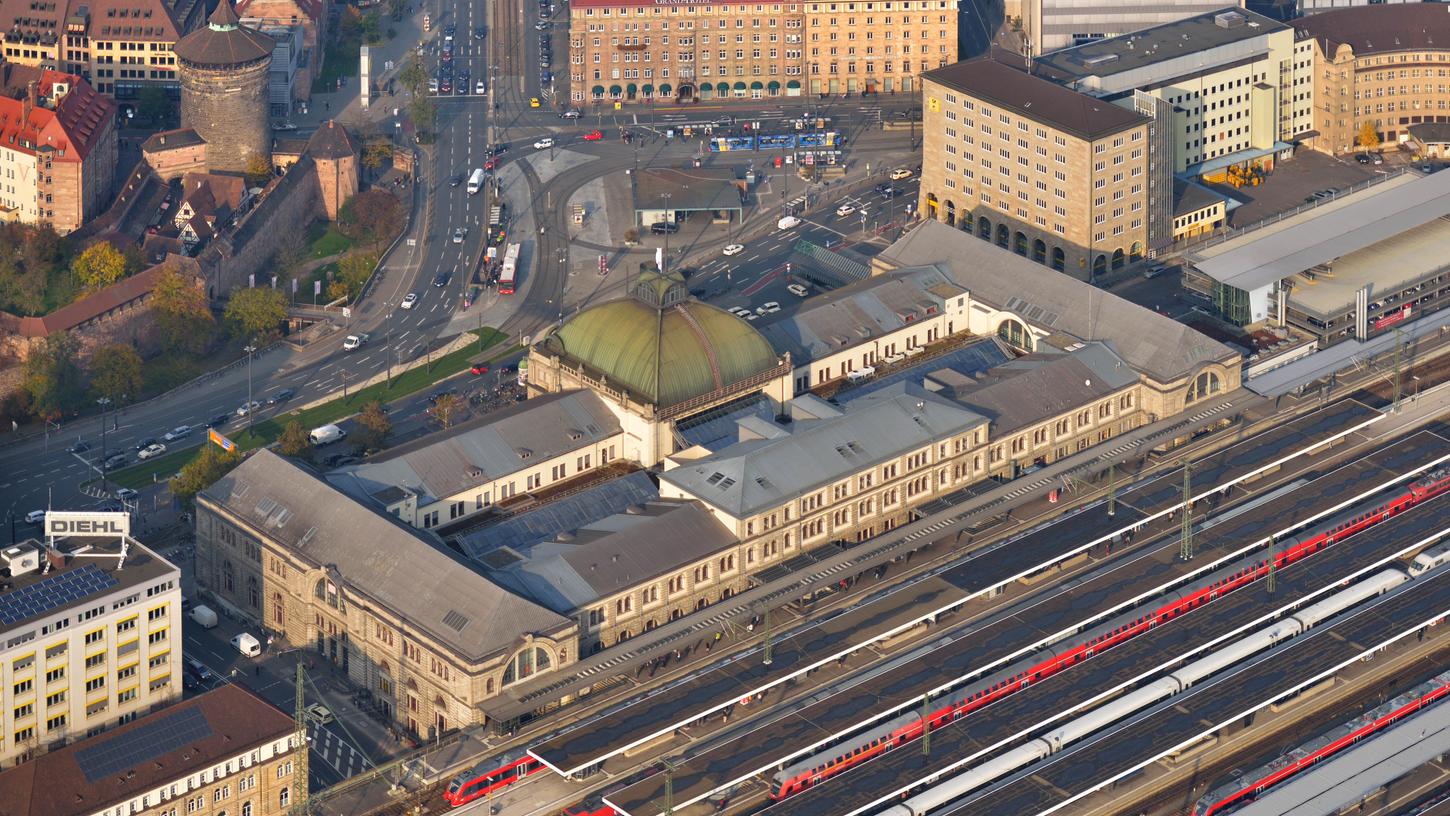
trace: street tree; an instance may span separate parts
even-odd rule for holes
[[[356,194],[345,202],[339,213],[339,228],[349,237],[361,244],[379,248],[394,238],[403,226],[406,219],[401,200],[388,190],[374,188]]]
[[[1366,120],[1360,126],[1357,137],[1357,141],[1360,146],[1370,150],[1376,148],[1381,144],[1381,140],[1377,132],[1373,122]]]
[[[77,360],[79,342],[71,335],[57,330],[32,347],[22,366],[23,387],[32,399],[33,409],[37,415],[53,421],[65,414],[80,409],[84,394],[82,373]]]
[[[308,432],[299,421],[294,419],[287,423],[278,441],[278,450],[284,455],[293,457],[308,458],[313,450]]]
[[[180,500],[186,506],[191,506],[197,493],[209,487],[242,461],[242,452],[235,448],[229,452],[214,444],[208,443],[202,446],[195,457],[183,467],[169,482],[169,487],[174,497]]]
[[[427,85],[428,73],[423,63],[422,56],[414,52],[408,59],[406,64],[399,73],[398,80],[402,87],[413,96],[419,96],[423,95]]]
[[[360,437],[365,447],[371,449],[377,449],[381,448],[385,439],[391,433],[392,427],[381,400],[373,400],[364,404],[363,408],[356,421],[357,426],[361,429]]]
[[[449,428],[460,419],[462,414],[466,407],[464,402],[459,396],[452,394],[444,394],[438,398],[432,409],[435,418],[443,429]]]
[[[333,299],[346,298],[353,299],[357,297],[376,266],[378,258],[372,252],[356,251],[343,256],[338,262],[337,275],[329,286],[329,294]]]
[[[416,94],[409,106],[410,115],[416,129],[422,133],[431,133],[436,124],[436,105],[432,97],[425,94]]]
[[[195,279],[170,265],[160,273],[152,291],[152,311],[158,327],[163,345],[168,351],[193,354],[201,353],[209,346],[215,327],[215,320],[208,304],[206,295]]]
[[[101,289],[122,279],[126,275],[127,262],[125,255],[109,242],[99,241],[86,248],[73,262],[72,269],[82,285],[89,289]]]
[[[369,141],[364,147],[362,161],[365,167],[375,170],[381,168],[389,162],[393,154],[393,144],[388,138],[379,136]]]
[[[280,332],[281,324],[286,319],[287,299],[283,293],[268,286],[235,290],[231,295],[224,313],[224,318],[233,335],[240,338],[261,338],[273,336]]]
[[[143,388],[142,358],[130,344],[116,343],[100,347],[93,354],[90,365],[91,389],[96,396],[106,398],[118,406],[139,396]]]

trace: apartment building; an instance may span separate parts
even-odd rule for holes
[[[1022,256],[1083,279],[1090,279],[1137,259],[1169,241],[1172,190],[1157,107],[1131,109],[1078,92],[988,56],[962,62],[924,74],[923,164],[919,204],[922,215],[966,230]]]
[[[62,234],[72,231],[102,212],[109,203],[118,157],[118,141],[115,104],[95,91],[79,76],[22,65],[0,64],[0,219],[49,224]]]
[[[1407,138],[1410,125],[1432,122],[1450,122],[1450,22],[1450,15],[1440,3],[1357,6],[1318,13],[1290,22],[1304,47],[1312,49],[1318,66],[1314,73],[1313,127],[1318,135],[1306,141],[1317,149],[1336,154],[1360,149],[1360,129],[1370,123],[1382,144],[1393,145]]]
[[[623,0],[580,0],[570,4],[569,89],[572,102],[668,102],[700,99],[793,97],[807,94],[915,93],[920,72],[956,61],[956,0],[879,0],[845,3],[763,3],[734,0],[711,2]]]
[[[577,658],[577,631],[574,622],[492,583],[474,565],[390,515],[367,508],[302,467],[262,449],[197,496],[197,583],[210,599],[293,646],[309,649],[341,670],[354,686],[366,690],[398,728],[424,739],[484,720],[478,703],[523,680],[572,664]]]
[[[0,799],[7,814],[18,816],[283,816],[307,797],[306,748],[292,717],[239,684],[227,684],[183,702],[179,702],[107,732],[28,761],[0,776]]]
[[[1042,56],[1034,62],[1039,74],[1072,89],[1113,103],[1126,104],[1137,93],[1165,101],[1172,117],[1167,119],[1173,172],[1193,176],[1220,174],[1229,166],[1257,163],[1260,168],[1271,168],[1274,158],[1291,148],[1291,143],[1313,128],[1314,50],[1310,42],[1297,40],[1293,27],[1248,10],[1221,9]]]
[[[0,586],[0,644],[0,689],[5,689],[0,715],[0,766],[19,765],[47,751],[127,722],[181,696],[181,577],[178,568],[132,539],[124,554],[116,538],[59,538],[52,549],[33,539],[0,552],[0,559],[10,575]],[[3,780],[23,772],[13,770],[0,775]],[[125,514],[88,514],[113,517]]]
[[[0,44],[6,61],[76,74],[90,81],[99,92],[127,104],[134,102],[142,89],[159,85],[175,99],[179,94],[176,74],[177,64],[171,48],[180,37],[200,26],[207,12],[207,4],[198,0],[62,0],[40,3],[29,0],[0,0]]]

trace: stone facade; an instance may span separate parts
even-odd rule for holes
[[[354,154],[335,158],[327,157],[318,157],[314,159],[321,211],[326,220],[335,221],[342,205],[359,191],[358,160]]]
[[[305,155],[282,178],[275,180],[233,235],[215,238],[198,258],[207,281],[209,296],[215,298],[230,289],[249,286],[251,275],[257,275],[257,285],[264,285],[263,274],[268,271],[267,265],[286,235],[293,231],[302,230],[321,214],[319,188],[314,160]]]
[[[243,172],[252,156],[270,157],[271,134],[268,124],[268,76],[270,53],[266,59],[240,66],[229,66],[218,69],[183,62],[181,66],[181,120],[183,128],[193,128],[207,144],[208,165],[211,170]]]
[[[184,129],[154,134],[142,144],[142,159],[163,180],[170,181],[181,177],[189,172],[207,172],[207,144],[193,130]]]

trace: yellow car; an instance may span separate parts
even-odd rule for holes
[[[541,102],[539,98],[535,97],[530,97],[530,108],[541,108]]]

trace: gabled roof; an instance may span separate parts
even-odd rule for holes
[[[150,294],[157,280],[169,265],[176,265],[183,271],[199,277],[199,267],[194,259],[172,255],[160,263],[41,317],[20,317],[0,312],[0,328],[27,337],[44,337],[55,331],[66,331],[119,307]]]
[[[291,14],[286,19],[272,11],[263,14],[261,9],[254,7],[262,4],[249,0],[239,0],[235,7],[236,13],[241,17],[280,21],[285,22],[290,21]],[[286,0],[306,17],[315,23],[322,21],[326,11],[324,0]],[[268,0],[270,4],[277,0]]]
[[[94,814],[274,741],[286,739],[295,733],[293,718],[239,683],[230,683],[32,759],[0,773],[0,813],[4,816],[78,816]]]
[[[936,220],[927,220],[881,253],[881,257],[904,266],[934,265],[970,293],[972,299],[1020,315],[1023,319],[1050,332],[1064,333],[1083,341],[1099,340],[1105,342],[1136,370],[1163,384],[1188,375],[1206,363],[1236,360],[1241,355],[1226,346],[1175,320],[982,240]]]
[[[780,505],[873,466],[893,460],[946,437],[958,435],[988,422],[982,415],[911,383],[898,383],[863,397],[838,410],[812,395],[797,398],[790,403],[794,420],[787,424],[757,422],[744,428],[749,438],[700,459],[688,461],[659,475],[662,483],[672,485],[688,497],[701,500],[736,518],[745,518]]]
[[[212,207],[224,207],[230,210],[239,206],[246,192],[246,183],[243,177],[213,173],[189,172],[182,177],[182,197],[184,201],[204,190],[206,195],[210,199]]]
[[[1069,353],[1049,351],[1018,358],[995,368],[980,378],[956,378],[949,372],[936,372],[928,376],[928,387],[938,384],[957,401],[992,420],[991,435],[995,439],[1089,405],[1138,381],[1139,376],[1104,343],[1090,343]]]
[[[33,74],[12,69],[7,72],[7,82],[26,82],[17,91],[7,86],[5,95],[0,96],[0,146],[31,155],[49,150],[55,161],[75,162],[84,160],[114,126],[115,104],[108,98],[99,94],[80,77],[49,70],[34,70]],[[26,86],[33,81],[37,86],[38,104],[26,104]],[[68,88],[58,100],[53,98],[61,86]],[[11,96],[18,91],[19,97]]]
[[[308,563],[336,569],[349,592],[365,596],[472,662],[515,648],[520,637],[529,633],[554,634],[569,627],[571,622],[492,583],[465,560],[389,516],[376,513],[290,461],[263,448],[198,496],[199,503],[231,514],[264,539],[270,540]]]

